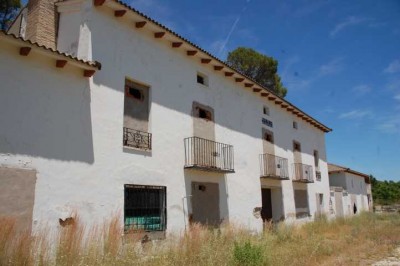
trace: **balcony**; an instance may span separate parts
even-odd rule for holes
[[[313,177],[313,167],[310,165],[308,165],[300,163],[294,163],[294,172],[293,181],[298,182],[310,183],[314,182]]]
[[[289,179],[288,166],[288,160],[284,158],[280,157],[270,154],[261,154],[260,157],[260,163],[261,177],[264,178],[270,178],[282,180],[286,180]]]
[[[188,168],[201,170],[208,171],[228,173],[234,173],[234,161],[233,146],[197,137],[190,137],[184,139],[185,151],[185,164],[184,168]]]
[[[151,147],[152,141],[152,134],[147,132],[143,132],[138,130],[133,129],[124,127],[123,130],[123,144],[125,147],[129,147],[138,149],[143,150],[151,150],[152,146]]]

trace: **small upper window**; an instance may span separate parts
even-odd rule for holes
[[[198,110],[198,117],[203,119],[210,120],[211,122],[212,118],[212,113],[209,111],[205,109],[199,107]]]
[[[301,149],[301,146],[299,142],[294,141],[293,144],[293,150],[295,151],[299,151],[300,153]]]
[[[314,163],[315,167],[317,167],[318,169],[319,165],[319,154],[317,150],[314,150],[313,153],[314,159]]]
[[[206,75],[199,73],[197,73],[197,83],[207,86],[208,86],[208,79]]]
[[[143,92],[139,89],[133,87],[127,86],[126,89],[126,96],[132,98],[137,99],[135,100],[143,101],[144,97],[144,96]]]
[[[293,127],[294,129],[298,129],[298,123],[295,121],[293,121]]]
[[[274,142],[273,132],[269,131],[265,131],[264,135],[264,139],[269,142],[271,143],[275,143]]]
[[[270,115],[270,111],[268,107],[266,106],[264,106],[263,109],[263,113],[264,115],[268,115],[269,116]]]

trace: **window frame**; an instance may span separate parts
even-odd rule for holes
[[[146,185],[130,184],[124,184],[124,231],[127,232],[162,232],[166,231],[167,227],[167,187],[165,186]],[[156,216],[153,214],[150,215],[152,209],[158,209],[153,206],[148,206],[152,204],[147,201],[156,201],[157,195],[156,190],[158,193],[159,200],[160,200],[158,208],[160,224],[159,229],[151,228],[155,224],[149,224],[148,221],[157,220]],[[134,204],[126,202],[133,199],[131,198],[140,199],[136,207],[134,206],[135,202]],[[130,215],[128,216],[127,212],[133,212],[136,211],[141,211],[143,215]],[[139,221],[138,223],[131,223],[127,224],[127,219],[131,219],[134,221]],[[129,197],[128,195],[130,192],[130,195],[134,194],[136,191],[139,195]],[[144,201],[146,206],[138,206],[144,203]],[[144,195],[144,199],[139,198]],[[144,220],[144,224],[139,222]]]
[[[263,115],[265,115],[270,116],[270,108],[268,106],[264,105],[263,108]]]
[[[208,76],[200,72],[197,72],[196,79],[197,84],[198,84],[208,87],[209,85],[209,81]],[[199,82],[199,76],[203,81],[203,83]]]
[[[126,85],[125,86],[125,95],[126,97],[140,102],[144,102],[145,97],[142,89],[134,86]],[[140,91],[141,98],[139,99],[132,94],[130,93],[130,89],[137,90],[139,93]]]
[[[300,152],[301,152],[301,143],[297,141],[294,140],[293,143],[293,152],[297,151]],[[298,144],[299,149],[296,149],[296,147]]]

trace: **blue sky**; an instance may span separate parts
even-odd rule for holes
[[[377,1],[373,0],[347,1],[275,1],[253,0],[192,1],[174,0],[126,0],[127,3],[162,23],[222,59],[226,59],[227,52],[239,46],[250,47],[279,60],[279,72],[288,91],[287,99],[334,130],[326,135],[327,156],[329,162],[340,164],[368,174],[372,174],[379,179],[388,179],[400,181],[400,1],[396,0]]]

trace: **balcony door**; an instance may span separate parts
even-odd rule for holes
[[[266,222],[272,220],[273,215],[272,214],[272,206],[271,189],[263,188],[261,189],[262,193],[262,205],[261,216],[263,220],[263,222]]]
[[[220,224],[220,218],[219,195],[219,184],[217,183],[196,182],[192,182],[192,195],[191,199],[192,207],[192,222],[199,223],[205,225],[216,226]]]

